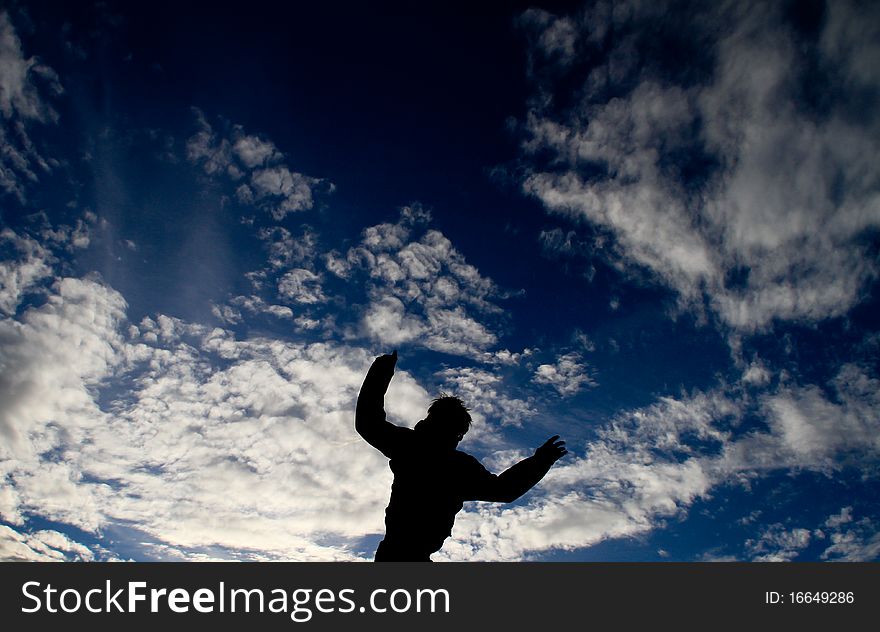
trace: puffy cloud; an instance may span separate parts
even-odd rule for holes
[[[318,305],[325,303],[328,299],[323,290],[323,275],[315,266],[318,253],[318,235],[309,227],[304,227],[302,233],[295,236],[288,230],[282,227],[277,226],[270,228],[263,228],[258,231],[258,237],[264,241],[269,255],[269,266],[249,274],[256,289],[261,289],[267,279],[274,279],[277,300],[299,306]],[[271,313],[279,317],[293,317],[293,311],[288,307],[281,305],[265,306],[263,299],[258,299],[261,305],[259,310],[252,305],[247,307],[252,311],[262,311]],[[253,297],[248,301],[252,303],[258,297]]]
[[[2,374],[0,428],[7,440],[0,444],[0,474],[6,482],[0,501],[3,519],[19,529],[2,534],[7,559],[85,558],[104,559],[111,553],[25,532],[28,518],[35,515],[94,533],[109,532],[129,542],[145,542],[139,555],[196,559],[354,559],[356,543],[367,533],[379,533],[391,475],[383,458],[358,438],[352,424],[355,396],[372,357],[364,349],[336,343],[309,343],[254,337],[239,339],[229,330],[200,326],[162,315],[130,324],[122,296],[97,280],[55,277],[46,292],[46,301],[0,320]],[[860,464],[877,458],[880,427],[877,379],[859,365],[847,364],[822,388],[781,383],[765,394],[729,387],[679,398],[662,398],[649,407],[621,413],[557,466],[521,503],[511,506],[472,504],[461,516],[441,559],[526,559],[545,549],[586,547],[606,539],[648,533],[667,518],[684,514],[697,498],[705,498],[719,485],[783,469],[829,472],[856,458]],[[512,397],[502,377],[482,369],[468,367],[438,371],[438,383],[470,403],[477,423],[470,440],[491,466],[503,466],[524,455],[504,449],[499,433],[505,424],[519,424],[540,412],[536,401]],[[865,519],[846,508],[828,520],[828,558],[865,559],[876,545]],[[424,416],[431,396],[402,368],[393,379],[387,400],[390,420],[408,426]],[[399,297],[372,304],[389,309],[386,337],[431,325],[427,319],[411,318]],[[782,555],[782,533],[771,530],[752,539],[753,556]],[[386,230],[377,242],[394,254],[412,243]],[[742,424],[747,415],[760,415],[767,426],[744,432]],[[17,250],[20,265],[43,254]]]
[[[95,228],[104,229],[107,225],[106,221],[90,211],[85,211],[81,217],[77,218],[74,226],[64,224],[53,227],[44,213],[37,213],[43,221],[43,226],[39,235],[44,244],[51,247],[62,248],[68,253],[72,253],[78,249],[84,249],[89,247]],[[127,248],[134,251],[138,248],[132,241],[124,241],[123,245]]]
[[[313,261],[317,253],[318,235],[310,229],[305,228],[301,235],[294,236],[285,228],[276,226],[271,228],[263,228],[258,231],[259,238],[265,242],[269,255],[269,262],[272,268],[279,269],[284,269],[297,264],[302,265]]]
[[[507,296],[490,279],[483,276],[464,257],[443,234],[429,228],[417,239],[413,233],[430,218],[429,214],[418,206],[402,208],[400,221],[372,226],[364,230],[361,243],[349,249],[344,258],[336,252],[329,253],[323,258],[328,271],[353,283],[355,272],[366,272],[370,302],[363,314],[361,330],[364,335],[385,345],[393,345],[408,342],[446,353],[476,357],[488,361],[505,361],[490,350],[498,342],[498,336],[485,321],[498,318],[502,311],[493,301]]]
[[[281,157],[280,153],[271,141],[262,139],[256,136],[246,135],[241,131],[232,146],[233,151],[246,168],[251,169],[272,162],[278,161]]]
[[[281,220],[287,213],[310,209],[313,205],[312,188],[321,181],[292,171],[285,166],[281,165],[268,168],[255,170],[251,175],[250,183],[254,201],[259,202],[269,201],[273,206],[271,213],[274,219]]]
[[[236,199],[243,205],[255,205],[265,210],[278,222],[289,213],[307,210],[313,207],[315,189],[320,186],[329,191],[333,191],[333,185],[320,179],[307,176],[292,170],[284,162],[284,156],[270,140],[247,134],[241,126],[236,125],[225,135],[216,132],[200,110],[194,109],[198,131],[188,139],[186,146],[188,160],[201,165],[206,174],[213,176],[224,176],[238,184],[235,193]]]
[[[582,363],[582,355],[577,352],[571,352],[558,357],[555,364],[542,364],[537,367],[532,380],[538,384],[548,385],[552,387],[563,397],[570,397],[586,386],[593,387],[597,385],[591,374],[590,370],[586,364]]]
[[[421,320],[407,314],[404,304],[398,299],[392,296],[387,296],[370,304],[369,308],[364,317],[363,324],[366,333],[372,338],[379,340],[384,344],[393,346],[403,343],[413,342],[419,338],[425,330]]]
[[[308,304],[319,303],[326,301],[326,297],[321,290],[321,280],[320,276],[306,269],[296,268],[285,273],[279,281],[278,286],[279,296],[289,301]]]
[[[8,315],[14,314],[24,294],[32,288],[41,280],[50,276],[52,271],[50,267],[53,257],[43,246],[31,237],[19,235],[7,228],[0,232],[0,245],[13,249],[16,256],[0,262],[0,311]]]
[[[745,544],[746,553],[751,560],[766,562],[790,561],[796,559],[804,549],[814,544],[824,545],[821,559],[837,561],[862,562],[876,560],[880,552],[880,534],[878,534],[875,521],[868,517],[854,518],[854,511],[852,506],[841,507],[840,513],[830,515],[820,527],[811,530],[803,527],[786,528],[782,523],[776,523],[763,528],[757,537],[747,540]]]
[[[880,531],[877,527],[876,521],[868,517],[863,517],[856,520],[853,515],[853,507],[844,507],[839,514],[830,516],[825,523],[825,527],[829,529],[831,533],[826,534],[831,543],[822,553],[822,559],[838,561],[859,562],[876,561],[880,555]]]
[[[0,353],[5,369],[0,386],[0,398],[4,403],[0,418],[0,432],[13,440],[9,447],[14,456],[22,447],[21,441],[35,428],[51,422],[56,423],[75,438],[78,414],[94,412],[96,408],[88,390],[97,385],[119,362],[118,353],[122,340],[116,329],[124,313],[125,302],[118,294],[93,281],[63,277],[56,281],[46,303],[38,309],[30,308],[22,315],[21,320],[5,319],[0,322],[0,334],[5,342]],[[57,430],[45,429],[46,450],[50,448]],[[60,416],[59,409],[72,416]]]
[[[673,8],[665,15],[648,5],[632,2],[611,6],[601,2],[577,16],[552,19],[543,13],[530,19],[539,51],[558,53],[537,62],[533,73],[539,91],[527,119],[526,153],[551,153],[555,158],[546,166],[535,165],[523,188],[541,200],[548,210],[589,223],[613,238],[619,258],[645,267],[678,292],[684,307],[700,310],[704,299],[728,326],[744,331],[764,330],[776,319],[813,322],[845,314],[862,299],[864,286],[876,277],[877,267],[866,238],[880,226],[880,172],[872,158],[880,149],[880,116],[857,95],[875,94],[880,83],[874,62],[877,56],[877,8],[833,2],[815,41],[785,24],[779,5],[762,3],[716,4],[699,8]],[[664,55],[643,55],[657,44],[656,37],[669,37],[685,46],[708,48],[700,56],[707,62],[686,67],[664,65]],[[560,91],[571,51],[596,59],[576,99]],[[578,42],[571,44],[557,34],[569,33],[576,18]],[[598,45],[609,32],[611,47],[603,51]],[[559,233],[549,243],[570,244]]]
[[[777,523],[766,528],[757,539],[751,539],[746,542],[746,548],[754,561],[765,562],[779,562],[790,561],[798,556],[811,542],[811,533],[809,529],[801,528],[785,529],[784,525]]]
[[[835,529],[839,528],[842,525],[852,522],[853,519],[852,514],[853,506],[847,506],[842,508],[839,514],[829,516],[827,520],[825,521],[824,526],[828,528]]]
[[[744,383],[756,386],[762,386],[768,384],[771,379],[771,375],[769,371],[760,360],[754,360],[744,372],[741,379]]]
[[[339,345],[297,343],[255,338],[240,341],[224,329],[212,329],[160,315],[132,325],[125,320],[126,303],[117,292],[92,279],[57,278],[47,293],[46,303],[0,321],[2,376],[0,430],[6,438],[0,448],[0,474],[8,484],[0,496],[2,519],[22,526],[34,515],[95,533],[110,531],[129,542],[146,541],[156,546],[173,548],[185,556],[248,559],[255,555],[270,559],[353,559],[352,545],[367,532],[379,532],[390,478],[385,459],[361,441],[352,428],[356,394],[371,359],[364,350]],[[10,531],[2,533],[5,559],[89,559],[87,550],[60,540],[61,536]],[[428,394],[403,370],[393,381],[387,412],[395,422],[411,426],[427,409]]]
[[[17,492],[12,486],[10,481],[4,478],[2,487],[0,487],[0,520],[7,522],[14,525],[24,525],[24,519],[20,511],[20,498]]]
[[[311,314],[307,309],[311,307],[320,307],[329,300],[323,289],[323,274],[315,269],[318,255],[318,234],[306,225],[301,232],[297,236],[284,227],[274,226],[258,229],[257,235],[264,243],[268,258],[268,265],[244,275],[251,281],[255,294],[248,296],[237,296],[230,299],[227,304],[213,306],[212,311],[220,321],[227,324],[235,324],[243,322],[239,307],[252,314],[265,313],[277,318],[294,319],[295,313],[290,306],[275,303],[286,303],[295,307],[299,318],[299,326],[305,329],[314,329],[323,321],[329,325],[332,316],[327,314]]]
[[[117,328],[123,318],[125,303],[117,293],[94,281],[84,279],[58,278],[48,293],[46,302],[38,308],[30,307],[17,319],[0,320],[0,337],[5,342],[0,349],[0,363],[4,368],[0,382],[0,401],[4,402],[0,416],[0,432],[4,437],[0,453],[0,471],[14,488],[14,496],[4,498],[4,515],[12,515],[14,522],[21,522],[21,516],[34,512],[46,518],[88,530],[96,530],[102,521],[97,510],[108,491],[103,485],[82,485],[83,471],[67,458],[69,451],[89,440],[90,429],[105,422],[106,418],[94,398],[95,390],[124,362],[123,343]]]
[[[188,139],[186,145],[187,157],[191,162],[200,163],[207,174],[212,175],[226,173],[232,177],[240,177],[240,173],[234,165],[232,156],[231,145],[228,139],[218,138],[202,111],[194,108],[198,131]]]

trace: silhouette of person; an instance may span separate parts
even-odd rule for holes
[[[358,396],[355,425],[357,432],[370,444],[390,459],[390,467],[394,475],[390,501],[386,509],[386,533],[375,554],[375,562],[421,561],[430,562],[429,556],[440,549],[451,532],[456,514],[467,500],[513,502],[539,482],[558,459],[567,453],[557,434],[536,449],[534,455],[519,462],[499,475],[492,474],[474,457],[456,449],[471,424],[471,418],[463,402],[456,397],[442,396],[432,402],[426,418],[418,422],[413,429],[397,426],[387,421],[384,409],[384,397],[394,373],[398,353],[394,352],[376,358],[368,372]]]

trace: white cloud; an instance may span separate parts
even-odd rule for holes
[[[251,295],[249,296],[239,296],[233,297],[230,301],[231,305],[215,306],[212,311],[223,322],[232,324],[241,322],[241,314],[231,306],[241,307],[252,314],[266,313],[278,318],[288,319],[293,318],[293,312],[289,307],[275,304],[267,304],[260,296]]]
[[[755,436],[753,441],[744,441],[736,448],[745,451],[754,449],[753,458],[767,458],[775,461],[776,466],[785,465],[795,468],[806,468],[821,471],[832,471],[843,466],[846,458],[857,458],[864,453],[876,455],[880,448],[880,381],[865,374],[862,368],[849,364],[843,366],[830,385],[835,394],[835,400],[829,399],[825,393],[816,386],[794,387],[782,387],[777,392],[763,397],[761,403],[770,424],[772,442],[761,441]],[[743,453],[735,457],[751,462]]]
[[[384,344],[394,346],[399,344],[412,342],[419,338],[424,332],[424,326],[420,319],[406,314],[405,305],[398,299],[390,295],[372,303],[364,317],[363,325],[366,332],[370,337],[379,340]]]
[[[2,518],[23,528],[32,514],[98,534],[111,528],[116,536],[131,524],[155,554],[242,559],[353,559],[352,546],[366,533],[379,533],[391,478],[386,461],[353,432],[353,409],[357,392],[372,356],[362,349],[338,344],[309,344],[265,338],[237,339],[230,331],[196,325],[162,315],[129,324],[122,296],[94,279],[56,278],[44,304],[0,321],[2,380],[0,471],[8,491],[0,495]],[[454,559],[523,559],[548,548],[579,548],[607,539],[642,534],[681,514],[720,484],[785,469],[827,472],[846,463],[847,456],[875,458],[879,452],[878,381],[856,365],[845,365],[831,383],[833,399],[815,387],[780,384],[773,392],[750,399],[733,389],[658,400],[655,405],[621,414],[559,464],[523,502],[514,506],[470,505],[457,522],[454,535],[439,557]],[[533,401],[512,398],[500,377],[479,368],[440,370],[439,381],[471,403],[478,422],[473,439],[488,452],[487,462],[496,466],[523,455],[517,451],[493,452],[504,446],[494,433],[506,422],[519,423],[540,412]],[[847,559],[870,554],[875,544],[866,522],[844,509],[825,523],[832,534],[826,556]],[[430,396],[401,366],[387,397],[389,418],[408,427],[424,416]],[[88,553],[53,536],[39,536],[5,533],[4,556],[19,559],[84,556]],[[766,430],[736,431],[746,414],[764,414]],[[402,302],[390,331],[407,331]],[[778,554],[757,539],[754,555]]]
[[[597,430],[597,438],[586,443],[582,458],[575,451],[556,465],[522,504],[509,508],[476,503],[466,508],[440,555],[446,559],[528,559],[532,552],[555,548],[570,549],[590,546],[606,539],[638,535],[659,527],[665,519],[685,514],[696,499],[709,497],[718,485],[743,482],[777,471],[808,471],[830,473],[851,462],[863,465],[880,460],[880,407],[877,402],[878,382],[853,365],[845,365],[830,384],[835,397],[824,397],[817,387],[780,385],[775,392],[751,400],[735,388],[698,393],[680,399],[662,398],[648,407],[618,414],[609,424]],[[839,515],[830,517],[825,526],[837,530],[824,557],[846,559],[874,559],[880,549],[880,541],[867,518],[856,523],[846,507]],[[810,532],[800,528],[787,530],[772,525],[746,546],[751,556],[763,559],[792,559],[811,542]],[[745,417],[757,414],[769,421],[767,430],[741,430]]]
[[[562,397],[572,396],[585,387],[593,387],[597,385],[588,366],[582,362],[582,355],[577,352],[572,352],[559,356],[554,364],[543,364],[538,366],[532,379],[534,383],[552,386]]]
[[[839,528],[842,525],[852,522],[853,519],[852,514],[853,506],[847,506],[842,508],[839,514],[833,515],[828,517],[824,524],[825,527],[835,529]]]
[[[240,312],[229,305],[213,305],[211,310],[213,315],[224,324],[236,324],[242,322],[242,316]],[[241,299],[247,299],[247,297],[235,297]]]
[[[187,158],[192,162],[200,162],[206,173],[211,175],[227,171],[231,164],[231,153],[229,141],[225,139],[218,139],[201,110],[194,109],[198,131],[186,142]]]
[[[534,402],[513,397],[508,394],[509,388],[497,373],[478,368],[467,367],[463,368],[448,368],[437,372],[436,376],[442,380],[442,390],[463,399],[466,405],[470,408],[474,423],[473,429],[479,432],[487,419],[495,425],[508,426],[521,426],[524,421],[536,415],[537,411],[534,406]]]
[[[742,378],[742,382],[755,386],[763,386],[769,383],[771,379],[771,375],[769,371],[760,360],[754,360],[744,372]]]
[[[106,229],[107,221],[90,211],[86,210],[81,217],[76,218],[74,226],[63,224],[52,227],[44,211],[35,215],[43,221],[39,236],[45,246],[53,248],[62,249],[71,255],[77,250],[88,248],[92,240],[96,228],[100,230]],[[136,250],[136,245],[129,241],[122,241],[123,246],[131,250]]]
[[[281,165],[273,167],[255,170],[251,175],[251,187],[254,193],[254,200],[259,203],[268,202],[272,205],[271,213],[274,219],[281,220],[287,213],[306,210],[310,209],[313,205],[312,190],[320,181],[289,170],[286,166]]]
[[[303,329],[315,329],[322,323],[331,328],[332,315],[317,315],[309,313],[309,308],[322,306],[330,300],[323,290],[323,273],[314,271],[318,253],[318,234],[308,226],[303,227],[300,234],[293,234],[286,228],[279,226],[258,229],[257,235],[264,243],[268,258],[267,265],[257,270],[244,274],[251,282],[255,294],[247,296],[235,296],[225,304],[213,306],[212,311],[222,324],[236,324],[242,322],[242,309],[252,314],[268,314],[281,319],[297,319],[297,326]],[[294,305],[296,312],[289,306],[275,302]]]
[[[844,506],[838,514],[833,514],[824,521],[823,528],[810,530],[802,527],[786,528],[782,523],[775,523],[763,528],[758,536],[745,542],[746,553],[751,561],[768,562],[783,562],[795,560],[805,548],[815,543],[826,546],[820,557],[826,560],[856,562],[874,561],[880,554],[880,541],[875,522],[866,516],[855,520],[852,506]]]
[[[43,530],[32,533],[22,533],[4,525],[0,525],[0,561],[36,561],[49,562],[72,561],[94,561],[96,557],[95,552],[83,545],[72,540],[65,534],[52,530]]]
[[[27,186],[39,181],[38,173],[51,172],[51,165],[40,154],[28,131],[28,127],[34,123],[48,124],[57,122],[59,116],[46,99],[47,95],[56,96],[62,93],[63,89],[54,70],[42,64],[34,57],[26,58],[14,27],[7,12],[3,10],[0,14],[0,189],[14,196],[23,204]]]
[[[6,228],[0,234],[0,245],[7,245],[17,251],[18,257],[0,262],[0,312],[10,315],[14,314],[24,295],[40,281],[50,276],[52,271],[50,265],[53,256],[33,238],[19,235],[10,229]]]
[[[24,525],[24,518],[20,511],[21,500],[18,494],[11,484],[11,481],[4,478],[0,487],[0,519],[14,525]]]
[[[324,303],[327,299],[321,288],[321,277],[307,269],[295,268],[285,273],[278,282],[278,292],[280,297],[288,301],[307,304]]]
[[[844,507],[838,515],[829,516],[824,525],[832,531],[828,535],[831,544],[821,554],[822,559],[851,562],[865,562],[876,561],[880,555],[880,532],[875,521],[868,517],[863,517],[857,520],[853,519],[853,507]]]
[[[334,186],[320,179],[307,176],[292,170],[284,162],[284,156],[270,140],[247,134],[241,126],[235,125],[226,135],[216,132],[200,110],[194,109],[198,131],[186,141],[187,157],[191,162],[201,165],[207,175],[222,177],[238,183],[235,192],[236,199],[243,205],[255,205],[269,213],[277,221],[282,220],[288,213],[309,210],[314,206],[314,190],[321,185],[330,192]]]
[[[317,253],[318,235],[312,230],[305,227],[301,235],[294,236],[288,229],[278,226],[268,228],[263,228],[258,231],[259,238],[265,242],[269,255],[269,263],[273,269],[285,269],[296,265],[311,264]]]
[[[75,433],[78,412],[89,413],[95,409],[88,389],[97,385],[118,361],[117,354],[121,345],[121,338],[115,330],[125,309],[125,303],[119,295],[92,281],[64,277],[56,281],[45,305],[38,309],[28,309],[19,321],[10,319],[0,320],[0,332],[5,342],[0,354],[7,369],[0,384],[0,398],[4,403],[0,416],[0,431],[13,441],[7,446],[13,455],[17,454],[33,424],[53,422],[59,424],[68,433]],[[57,416],[59,408],[73,415],[69,418]]]
[[[271,314],[278,318],[289,319],[293,319],[293,311],[289,307],[277,305],[270,305],[266,307],[266,312]],[[301,324],[302,321],[299,318],[296,323]]]
[[[390,476],[386,461],[355,434],[353,426],[355,396],[372,358],[362,349],[326,344],[309,345],[265,339],[236,340],[230,332],[193,325],[161,315],[132,326],[125,319],[125,302],[118,293],[95,281],[67,278],[55,280],[45,304],[0,322],[0,358],[4,367],[0,396],[4,404],[0,417],[0,473],[8,483],[0,499],[3,520],[23,525],[31,514],[98,534],[109,527],[118,535],[132,525],[153,542],[196,556],[214,546],[216,555],[244,559],[255,554],[284,559],[354,559],[350,544],[369,532],[380,532]],[[15,559],[86,559],[85,551],[43,533],[38,547],[31,535],[4,534],[4,556]],[[387,412],[396,422],[412,425],[427,408],[428,394],[402,370],[392,384]]]
[[[0,112],[6,120],[10,119],[17,115],[24,119],[32,119],[45,122],[56,120],[57,114],[41,97],[37,86],[33,80],[38,78],[48,82],[51,89],[57,93],[63,91],[53,70],[43,65],[35,58],[25,58],[20,42],[7,12],[0,13]]]
[[[235,153],[244,166],[250,169],[272,162],[278,161],[281,157],[280,153],[271,141],[261,139],[257,136],[245,135],[242,130],[239,137],[233,142],[233,149]]]
[[[622,63],[639,43],[627,36],[613,37],[611,50],[583,84],[583,99],[560,113],[554,111],[553,79],[566,65],[546,61],[546,81],[528,116],[526,152],[550,151],[557,157],[551,170],[534,170],[524,182],[525,191],[539,198],[549,210],[576,219],[585,219],[613,236],[620,258],[647,268],[679,294],[682,306],[699,311],[704,298],[725,323],[744,332],[765,329],[776,319],[813,322],[845,314],[863,298],[863,288],[878,275],[877,263],[868,251],[865,237],[880,226],[880,171],[872,157],[880,153],[880,118],[873,106],[856,113],[847,95],[878,90],[880,79],[873,63],[878,57],[876,7],[858,9],[847,3],[836,3],[825,21],[819,45],[813,48],[820,69],[809,77],[794,31],[783,24],[778,5],[757,3],[708,5],[694,15],[661,16],[653,6],[633,2],[607,7],[601,3],[578,18],[578,45],[564,44],[564,51],[580,46],[584,55],[601,55],[596,43],[608,31],[654,33],[666,30],[710,44],[711,77],[680,80],[650,61],[639,67]],[[555,42],[557,33],[571,33],[571,18],[550,19],[544,13],[535,23],[541,50],[558,50],[540,38]],[[816,78],[834,83],[819,111],[811,110],[798,89]],[[707,178],[700,182],[682,156],[705,157]]]
[[[585,351],[592,352],[596,350],[596,346],[592,339],[585,333],[579,329],[575,329],[572,335],[572,342]]]
[[[809,530],[804,528],[787,529],[779,522],[766,528],[757,539],[751,539],[746,542],[746,548],[753,561],[764,562],[781,562],[790,561],[796,558],[802,550],[808,547],[811,541],[811,534]]]
[[[727,436],[713,425],[737,413],[722,395],[701,395],[688,400],[665,399],[653,406],[621,415],[599,433],[599,438],[586,444],[584,457],[577,458],[574,453],[558,463],[536,489],[525,498],[526,504],[509,508],[476,504],[457,522],[453,537],[441,553],[450,559],[527,559],[531,552],[554,548],[571,549],[590,546],[609,538],[632,536],[654,529],[664,518],[681,514],[696,498],[704,497],[721,478],[703,461],[701,449],[693,445],[694,440],[720,444]]]
[[[327,269],[337,276],[352,282],[355,271],[365,271],[368,276],[367,288],[370,299],[361,319],[361,333],[386,346],[408,342],[451,354],[468,356],[499,363],[514,357],[509,351],[491,352],[499,337],[486,321],[496,319],[503,312],[493,301],[507,296],[490,279],[481,275],[441,232],[431,229],[426,229],[418,239],[413,233],[431,217],[418,206],[403,208],[398,223],[384,223],[364,229],[361,243],[349,249],[344,259],[336,252],[329,253],[323,258]]]

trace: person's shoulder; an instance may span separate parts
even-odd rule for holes
[[[398,441],[402,441],[407,442],[415,441],[417,437],[414,429],[402,426],[398,426],[395,433],[395,437]]]
[[[394,426],[392,432],[386,437],[387,445],[386,443],[387,450],[382,450],[385,455],[393,459],[400,456],[401,453],[412,449],[416,437],[413,429],[400,426]]]
[[[463,467],[468,467],[472,468],[477,467],[485,469],[478,459],[471,455],[460,450],[457,450],[453,453],[457,463]]]

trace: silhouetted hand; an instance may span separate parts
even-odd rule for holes
[[[554,435],[536,450],[535,456],[542,460],[546,461],[552,464],[567,453],[565,447],[565,441],[559,440],[559,435]]]
[[[393,375],[397,360],[397,352],[396,350],[389,354],[385,354],[376,358],[373,364],[373,371],[390,380],[391,376]]]

